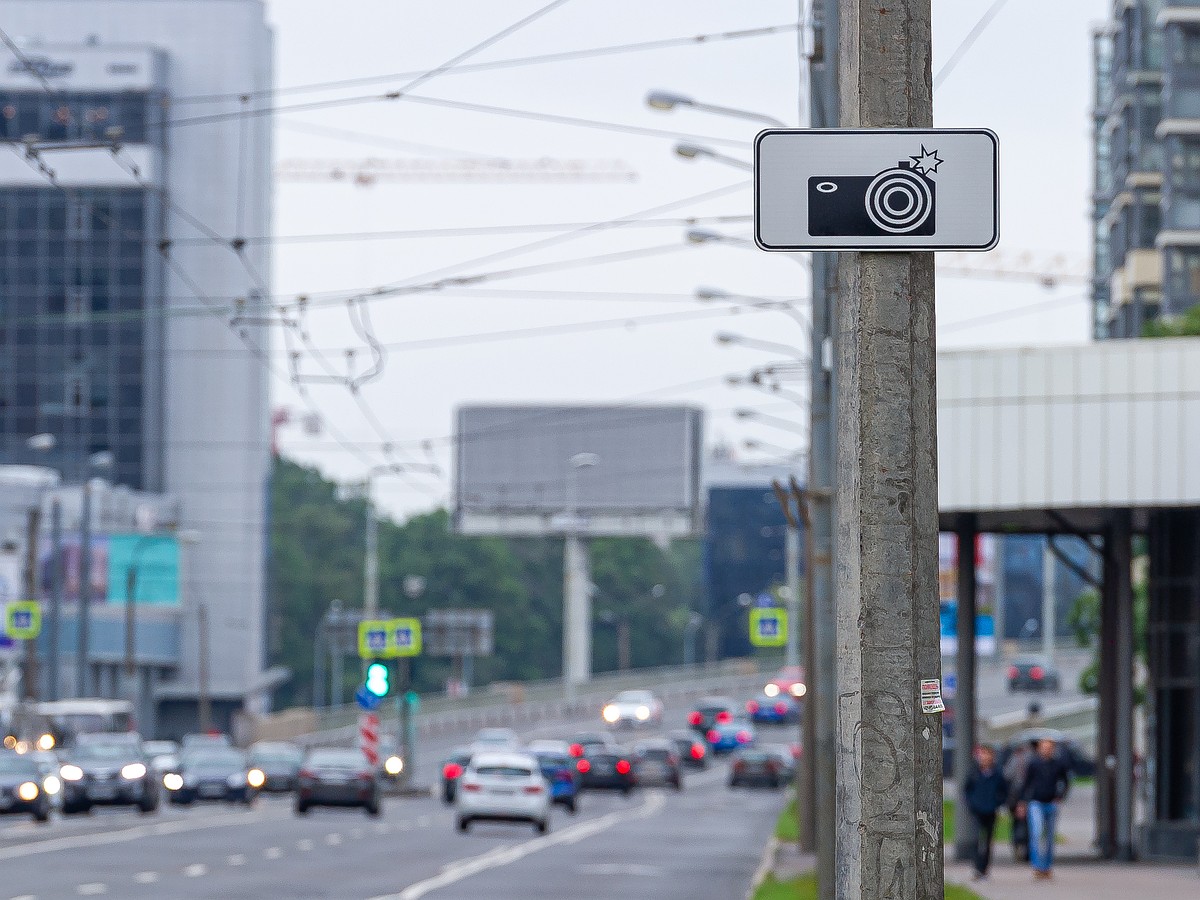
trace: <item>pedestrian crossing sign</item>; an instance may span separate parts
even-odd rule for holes
[[[35,601],[17,601],[8,603],[5,609],[4,634],[13,639],[20,640],[31,640],[37,638],[41,630],[41,612],[39,604]]]
[[[364,620],[359,623],[358,630],[358,652],[361,659],[369,659],[386,656],[388,634],[387,623],[383,620]]]
[[[391,638],[388,655],[398,657],[418,656],[421,652],[421,621],[412,617],[389,620],[389,630]]]
[[[774,608],[754,608],[750,611],[750,640],[753,645],[759,647],[777,647],[786,645],[787,635],[787,614],[785,610]]]

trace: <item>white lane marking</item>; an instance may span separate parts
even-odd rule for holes
[[[363,838],[363,830],[360,828],[354,828],[351,832],[351,840],[357,840]]]
[[[183,875],[190,878],[201,877],[207,874],[208,868],[205,864],[199,863],[186,866],[183,870]]]
[[[81,895],[86,896],[93,896],[106,894],[108,890],[107,885],[103,883],[87,883],[76,886],[76,892]]]
[[[273,860],[281,858],[283,855],[283,850],[279,847],[275,846],[266,849],[263,854],[265,858]]]
[[[157,872],[149,871],[135,873],[133,881],[139,884],[151,884],[156,883],[159,879],[159,875]]]
[[[379,823],[374,826],[375,833],[380,834],[386,834],[391,831],[391,827],[390,823]]]
[[[665,801],[662,794],[656,791],[650,794],[642,804],[632,809],[613,812],[591,821],[578,824],[552,834],[514,845],[495,849],[479,856],[465,859],[449,865],[438,875],[409,886],[399,893],[376,897],[371,900],[419,900],[431,892],[487,870],[516,862],[534,853],[558,845],[573,844],[606,830],[621,822],[652,816],[664,806]]]
[[[406,822],[399,822],[396,826],[399,830],[404,831],[411,830],[412,826],[410,822],[404,821]]]
[[[625,876],[648,877],[662,877],[666,872],[660,867],[645,865],[612,863],[613,864],[592,864],[577,866],[575,871],[581,874],[593,876]]]
[[[429,825],[430,821],[430,815],[420,815],[417,820],[417,827],[425,827]]]
[[[314,840],[305,838],[297,841],[297,849],[301,851],[309,851],[313,849],[314,845]]]
[[[330,846],[336,846],[342,844],[343,840],[340,833],[328,833],[325,838],[325,843]]]
[[[10,898],[10,900],[38,900],[37,895],[21,895]]]
[[[245,865],[247,861],[247,857],[243,854],[233,854],[226,858],[227,865],[235,867]]]

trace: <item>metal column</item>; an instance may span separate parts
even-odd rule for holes
[[[576,534],[568,534],[564,540],[564,607],[563,630],[563,677],[566,699],[574,701],[578,686],[587,682],[591,673],[591,616],[590,561],[586,539]]]
[[[1115,562],[1113,531],[1111,523],[1104,536],[1104,571],[1100,590],[1098,674],[1098,721],[1095,825],[1097,849],[1103,858],[1110,859],[1116,855],[1114,805],[1116,764],[1115,695],[1115,630],[1119,589],[1117,568]]]
[[[1113,567],[1116,578],[1116,610],[1114,655],[1115,663],[1115,750],[1116,762],[1114,792],[1115,836],[1116,858],[1126,861],[1134,859],[1133,832],[1134,776],[1133,753],[1134,672],[1133,661],[1135,639],[1132,582],[1131,516],[1129,510],[1118,510],[1112,515],[1112,545]]]
[[[962,791],[973,765],[973,751],[976,741],[976,659],[975,644],[976,632],[977,588],[975,549],[978,523],[972,513],[960,517],[957,533],[957,636],[956,663],[957,691],[955,699],[953,772],[959,797],[955,807],[955,858],[960,861],[973,859],[977,838],[977,825],[962,797]]]

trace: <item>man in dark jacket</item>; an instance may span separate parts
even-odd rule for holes
[[[1022,802],[1021,807],[1028,819],[1030,834],[1030,859],[1036,879],[1051,879],[1058,805],[1067,795],[1070,783],[1068,763],[1058,752],[1055,740],[1045,739],[1039,742],[1037,750],[1027,769],[1021,793]]]
[[[976,880],[986,879],[990,862],[992,842],[997,812],[1006,803],[1009,793],[1009,785],[1004,775],[996,764],[993,747],[982,744],[975,749],[975,764],[963,787],[963,794],[969,810],[977,823],[977,841],[974,862]]]

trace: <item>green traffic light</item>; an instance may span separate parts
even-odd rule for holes
[[[388,667],[382,662],[373,662],[367,667],[365,683],[366,690],[373,695],[380,698],[386,697],[390,689]]]

